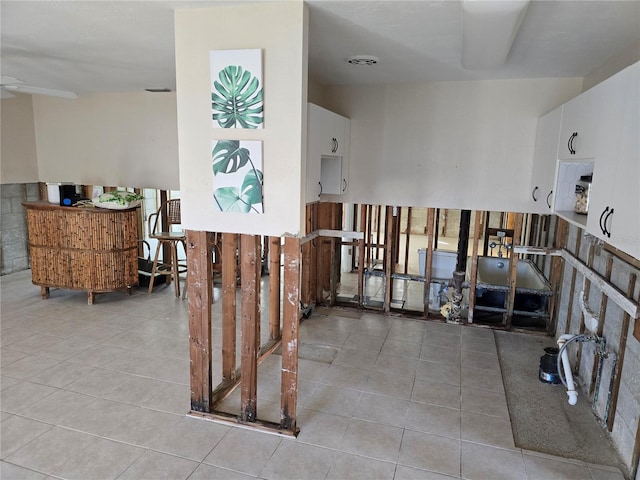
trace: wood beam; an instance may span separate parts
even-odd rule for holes
[[[564,333],[569,334],[571,330],[571,322],[573,314],[573,303],[577,273],[577,269],[572,269],[570,288],[567,316]],[[582,235],[576,235],[576,242],[574,250],[576,257],[579,253],[581,244]]]
[[[432,208],[427,209],[426,232],[426,243],[427,241],[425,256],[425,280],[423,294],[423,312],[426,319],[429,319],[429,301],[431,289],[432,265],[432,259],[434,240],[434,223],[436,215],[436,210]]]
[[[296,420],[297,416],[298,368],[298,351],[300,306],[299,297],[300,271],[300,244],[299,239],[292,237],[286,237],[284,247],[284,291],[282,349],[281,392],[281,428],[297,434]]]
[[[270,340],[277,340],[281,338],[280,321],[280,278],[281,242],[280,237],[269,237],[269,289],[270,299],[269,308],[270,306],[269,322]]]
[[[358,243],[358,304],[359,308],[363,308],[364,282],[365,252],[365,247],[367,240],[366,232],[367,226],[367,205],[361,203],[360,208],[360,230],[363,234],[363,236]]]
[[[612,374],[614,379],[613,384],[609,415],[607,419],[607,428],[609,432],[612,432],[615,420],[620,384],[624,363],[630,323],[630,315],[625,311],[623,318],[620,337],[617,352],[617,360],[615,370]],[[634,293],[637,279],[636,273],[630,273],[627,291],[627,297],[632,298]]]
[[[605,319],[608,301],[608,297],[603,292],[601,296],[601,301],[598,319],[597,333],[598,337],[602,337],[604,329],[604,319]],[[602,360],[602,358],[597,354],[593,364],[591,380],[589,390],[589,398],[594,398],[596,383]],[[605,277],[607,281],[610,281],[612,272],[613,256],[609,255],[606,266],[605,273]]]
[[[259,300],[258,289],[259,278],[258,271],[259,258],[258,253],[258,237],[254,235],[245,235],[240,235],[242,305],[241,310],[242,319],[241,374],[241,404],[240,421],[245,422],[254,422],[257,417],[257,373],[259,345],[259,325],[260,321],[258,304]]]
[[[224,233],[222,236],[222,294],[222,375],[223,381],[234,381],[236,377],[236,318],[237,314],[236,299],[237,271],[237,235],[232,233]]]
[[[519,246],[521,237],[523,222],[523,213],[516,213],[514,219],[514,224],[512,241],[512,253],[510,257],[509,268],[509,285],[510,289],[507,297],[506,306],[506,312],[504,316],[504,323],[506,328],[510,330],[513,315],[516,290],[516,279],[517,275],[518,255],[513,250],[514,247]]]
[[[393,212],[391,206],[386,206],[385,217],[385,241],[384,252],[385,274],[384,310],[386,313],[390,312],[390,308],[392,289],[392,276],[393,254],[392,249],[393,233]]]
[[[188,274],[190,278],[188,282],[189,293],[188,300],[190,347],[190,361],[191,410],[199,412],[211,412],[212,364],[211,350],[212,344],[211,332],[212,294],[212,254],[208,244],[208,232],[186,230]]]
[[[550,284],[553,294],[550,299],[548,310],[550,314],[550,320],[547,326],[548,333],[555,333],[556,327],[556,321],[559,311],[559,297],[561,289],[564,267],[564,263],[560,258],[554,257],[551,262],[550,273]],[[559,218],[557,218],[556,230],[554,238],[554,247],[562,249],[566,247],[568,232],[568,222]]]
[[[404,268],[404,274],[408,274],[408,266],[410,246],[411,221],[412,207],[407,207],[407,225],[405,235],[405,245]]]
[[[475,303],[475,288],[477,280],[478,262],[479,241],[482,228],[483,211],[475,211],[475,221],[472,251],[472,261],[470,278],[469,297],[468,316],[467,323],[473,323],[473,319]]]

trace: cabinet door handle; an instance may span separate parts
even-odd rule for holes
[[[321,182],[318,182],[318,183],[320,187],[320,191],[318,195],[319,198],[322,194],[323,189],[322,186]]]
[[[548,206],[548,208],[551,208],[550,198],[553,193],[553,190],[551,190],[547,196],[546,198],[546,202]]]
[[[537,199],[535,195],[539,187],[537,186],[535,186],[532,192],[532,198],[534,202],[537,202]]]
[[[577,136],[578,134],[578,132],[573,132],[567,144],[569,152],[571,155],[575,155],[576,152],[573,146],[573,142]]]
[[[339,141],[337,139],[333,139],[335,140],[335,149],[334,153],[338,151],[339,147]]]
[[[336,153],[338,148],[338,143],[336,138],[332,138],[332,150],[331,148],[332,153]]]
[[[347,183],[346,179],[343,178],[343,187],[342,192],[345,192],[347,187]]]
[[[612,207],[609,212],[605,217],[603,223],[604,229],[605,231],[604,232],[609,239],[611,236],[611,232],[607,227],[607,223],[614,212],[614,210]]]
[[[607,231],[604,225],[603,220],[605,216],[605,214],[609,211],[609,207],[607,206],[602,212],[599,219],[599,225],[603,234],[607,235]]]

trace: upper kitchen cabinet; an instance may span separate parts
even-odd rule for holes
[[[340,195],[346,191],[348,184],[348,162],[350,123],[348,119],[314,104],[308,103],[308,133],[306,199],[307,203],[318,201],[323,194]]]
[[[602,121],[603,137],[597,148],[597,159],[594,166],[592,190],[590,196],[589,215],[587,226],[589,232],[617,248],[635,257],[640,258],[640,163],[640,63],[636,63],[605,82],[608,93],[600,111]]]
[[[563,109],[563,114],[558,146],[558,158],[562,160],[569,160],[589,158],[594,158],[594,144],[597,131],[597,117],[595,113],[598,95],[595,87],[564,104]]]
[[[557,155],[563,107],[561,106],[543,116],[538,121],[532,174],[531,193],[531,213],[546,214],[552,213],[553,202],[554,198],[553,191],[554,187],[557,162]]]

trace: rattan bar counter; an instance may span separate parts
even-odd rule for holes
[[[41,287],[41,294],[44,300],[49,297],[49,288],[54,287],[86,291],[88,295],[88,303],[93,305],[96,293],[110,292],[124,288],[129,294],[133,286],[138,284],[138,211],[138,207],[120,210],[86,207],[72,207],[58,206],[45,201],[22,203],[26,207],[33,283]]]

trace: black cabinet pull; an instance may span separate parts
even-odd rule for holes
[[[347,187],[347,183],[346,179],[343,178],[343,187],[342,192],[345,192]]]
[[[603,223],[603,218],[604,220],[605,214],[609,211],[609,207],[607,206],[602,212],[599,219],[599,225],[603,234],[607,235],[607,231]]]
[[[338,142],[336,138],[332,138],[332,150],[331,148],[332,153],[336,153],[338,149]]]
[[[567,144],[569,152],[571,155],[575,155],[577,153],[576,152],[573,146],[573,142],[577,136],[578,134],[577,132],[573,132],[569,139],[568,144]]]
[[[553,190],[551,190],[547,196],[546,198],[546,202],[548,206],[548,208],[551,208],[550,198],[553,192]]]
[[[607,223],[614,212],[614,208],[611,208],[609,212],[605,217],[603,223],[604,231],[605,235],[609,238],[611,237],[611,232],[607,227]]]
[[[532,198],[534,202],[537,202],[537,199],[535,195],[538,189],[538,185],[537,187],[536,185],[532,192]]]
[[[323,189],[322,186],[321,182],[318,182],[318,183],[320,187],[320,194],[319,192],[318,196],[319,198],[322,194]]]

